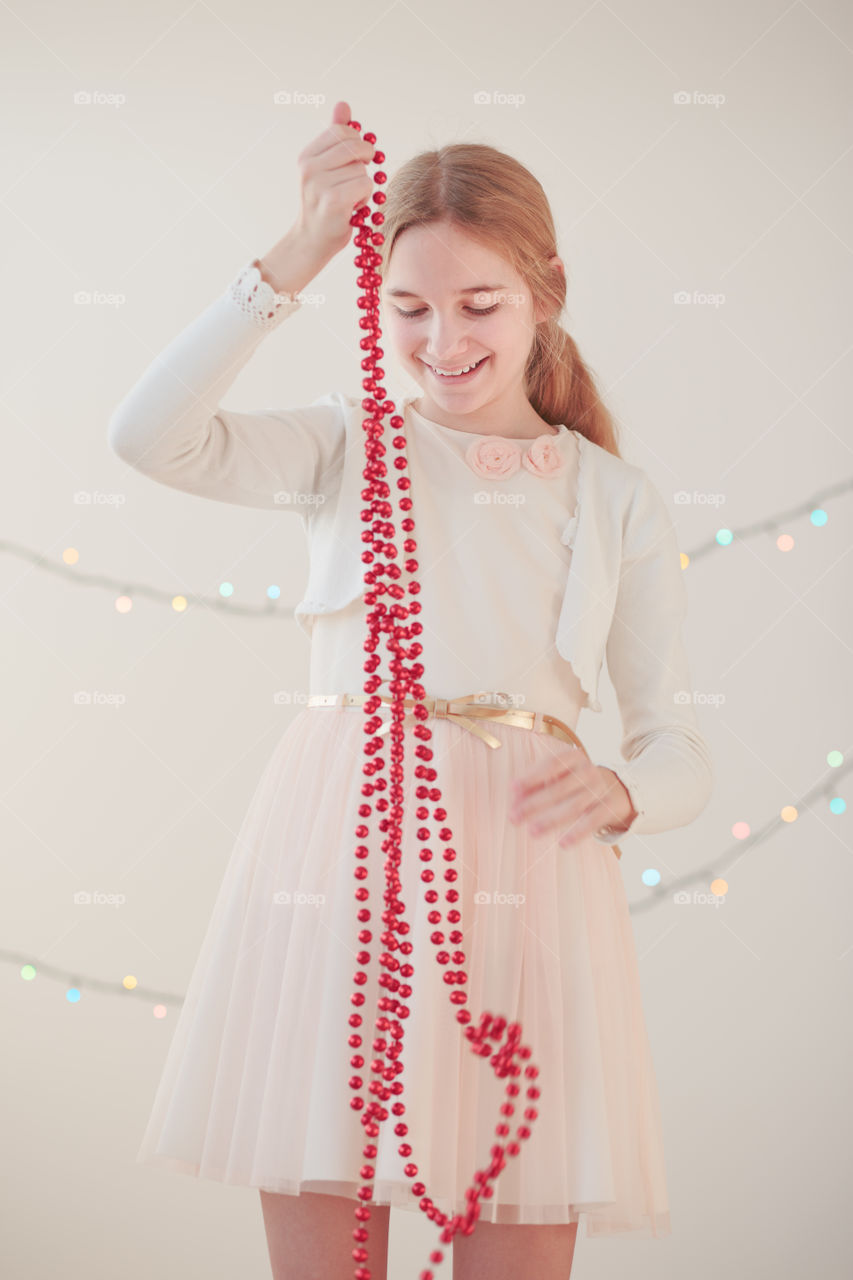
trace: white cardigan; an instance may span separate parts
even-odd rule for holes
[[[301,306],[300,297],[277,293],[260,277],[256,259],[244,267],[226,290],[164,348],[118,405],[109,422],[108,441],[114,452],[131,466],[160,483],[220,501],[299,513],[309,542],[309,574],[305,594],[294,611],[299,625],[307,632],[306,614],[336,611],[363,593],[364,566],[350,532],[359,526],[363,483],[362,400],[334,390],[302,408],[237,412],[221,409],[220,402],[265,335]],[[595,762],[614,770],[628,790],[637,815],[627,832],[596,836],[604,843],[624,843],[628,834],[648,834],[687,825],[705,808],[714,782],[709,746],[698,730],[682,633],[688,602],[676,535],[663,498],[644,471],[581,436],[576,510],[560,537],[573,551],[555,639],[558,652],[572,666],[593,710],[601,711],[597,685],[605,655],[622,721],[621,760]],[[293,507],[293,494],[321,495],[310,507]]]

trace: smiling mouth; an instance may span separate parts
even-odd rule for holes
[[[481,366],[490,358],[487,356],[481,358],[473,364],[466,373],[455,373],[451,372],[441,373],[437,372],[436,368],[425,361],[421,361],[425,366],[436,378],[445,382],[459,382],[467,380],[473,377]]]

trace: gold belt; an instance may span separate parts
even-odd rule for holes
[[[550,734],[577,747],[590,759],[581,741],[571,728],[556,717],[541,712],[510,710],[476,701],[478,695],[473,693],[456,699],[426,697],[418,703],[413,699],[404,699],[402,705],[408,709],[418,705],[424,706],[432,717],[450,719],[477,736],[493,749],[502,747],[501,740],[476,723],[474,719],[487,719],[538,732]],[[371,697],[379,697],[382,703],[390,705],[394,702],[390,696],[339,693],[323,695],[318,694],[308,695],[307,706],[345,706],[362,705]],[[392,723],[389,719],[378,731],[378,737],[388,733]],[[403,719],[404,725],[415,720],[414,714],[406,714]],[[617,858],[621,858],[621,851],[617,843],[611,846]],[[507,694],[498,694],[494,696],[509,698]]]

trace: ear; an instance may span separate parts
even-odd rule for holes
[[[546,312],[544,308],[537,306],[534,318],[536,324],[540,323],[550,318],[553,313]],[[560,270],[565,276],[565,267],[563,261],[558,255],[555,255],[549,259],[549,264],[552,268]]]

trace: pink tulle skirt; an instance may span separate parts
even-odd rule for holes
[[[367,884],[373,936],[370,964],[359,966],[354,871],[365,717],[362,707],[303,707],[280,739],[256,789],[236,842],[179,1016],[137,1162],[277,1193],[325,1192],[357,1198],[366,1136],[357,1111],[351,1110],[349,1019],[354,972],[365,967],[363,1096],[367,1100],[377,999],[385,876],[378,834],[372,834]],[[644,1018],[634,940],[620,863],[610,847],[590,839],[562,849],[553,834],[534,835],[509,820],[510,783],[548,756],[574,750],[556,738],[497,722],[487,727],[503,744],[495,750],[453,720],[432,719],[434,762],[454,840],[470,1009],[475,1026],[484,1010],[519,1023],[539,1072],[539,1117],[481,1205],[480,1220],[504,1223],[582,1223],[588,1236],[631,1232],[654,1237],[670,1233],[659,1102]],[[399,1156],[393,1115],[380,1125],[372,1202],[420,1211],[403,1166],[413,1160],[433,1202],[446,1214],[466,1212],[465,1190],[490,1160],[506,1084],[466,1040],[437,960],[417,851],[414,736],[407,730],[401,896],[413,943],[410,1015],[405,1021],[402,1082],[412,1157]],[[432,864],[444,917],[442,842],[435,840]],[[522,1076],[510,1133],[521,1123],[527,1080]]]

